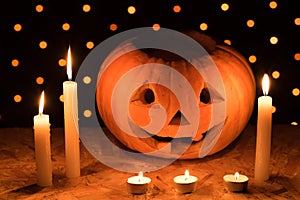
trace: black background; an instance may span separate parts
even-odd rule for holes
[[[300,122],[300,114],[299,96],[292,96],[292,88],[300,88],[300,70],[299,61],[294,59],[294,55],[300,52],[299,46],[300,42],[300,26],[295,25],[294,21],[299,15],[299,8],[294,0],[277,1],[278,7],[272,10],[269,6],[270,1],[262,0],[231,0],[226,1],[212,0],[208,1],[190,0],[172,0],[168,1],[156,0],[111,0],[107,1],[85,0],[50,1],[42,0],[31,1],[27,0],[20,1],[19,0],[1,1],[0,12],[0,79],[1,83],[0,102],[0,127],[31,127],[33,123],[33,116],[38,113],[38,100],[42,91],[45,90],[46,96],[46,103],[44,112],[50,115],[52,127],[63,127],[63,103],[58,99],[62,92],[62,82],[67,80],[66,69],[58,65],[58,60],[66,57],[67,48],[71,44],[73,59],[73,72],[75,77],[81,63],[91,50],[86,48],[87,41],[94,41],[95,46],[114,34],[133,28],[151,26],[156,22],[162,27],[178,30],[183,29],[190,29],[199,30],[199,26],[203,21],[209,25],[205,33],[221,41],[228,39],[232,41],[232,46],[238,50],[247,58],[251,55],[257,56],[257,61],[251,65],[257,84],[257,97],[262,95],[260,82],[264,73],[268,73],[270,77],[273,71],[278,70],[281,76],[277,79],[271,78],[271,85],[270,94],[277,109],[273,116],[273,123],[289,124],[294,121]],[[136,7],[136,13],[132,15],[128,14],[127,8],[132,5]],[[42,76],[46,80],[42,85],[38,85],[35,81],[38,76]],[[247,27],[246,22],[251,18],[256,22],[253,28]],[[44,5],[44,11],[40,13],[36,12],[35,7],[39,4]],[[82,10],[83,4],[89,4],[92,10],[87,13]],[[269,38],[275,35],[279,41],[276,45],[271,44]],[[13,99],[16,94],[22,95],[21,103],[15,103]],[[230,7],[226,12],[221,10],[221,3],[228,3]],[[22,24],[22,31],[16,32],[13,28],[16,23]],[[48,45],[46,49],[42,49],[38,46],[40,41],[46,41]],[[62,30],[61,25],[67,22],[71,27],[69,31]],[[116,31],[112,31],[108,28],[113,22],[119,26]],[[12,67],[12,59],[18,59],[20,63],[19,67]],[[256,104],[250,123],[256,123]],[[172,8],[176,5],[181,5],[181,12],[175,13]]]

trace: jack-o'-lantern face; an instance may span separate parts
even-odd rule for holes
[[[248,121],[253,109],[255,93],[255,83],[253,75],[247,63],[241,55],[226,46],[215,45],[215,42],[206,36],[203,36],[209,44],[209,52],[221,75],[225,90],[224,94],[212,85],[208,85],[204,79],[190,63],[180,58],[171,59],[168,55],[161,52],[157,54],[147,53],[147,51],[135,50],[125,54],[115,59],[105,70],[98,82],[96,94],[97,105],[99,110],[100,115],[106,125],[113,135],[122,143],[129,148],[136,151],[146,153],[159,149],[169,144],[174,139],[191,138],[191,145],[180,158],[186,159],[197,158],[204,139],[207,133],[218,124],[222,124],[223,127],[217,142],[209,154],[212,154],[221,150],[229,144],[241,133]],[[128,118],[133,124],[141,129],[149,137],[135,137],[124,132],[119,126],[124,122],[117,121],[119,118],[114,115],[111,105],[113,95],[119,95],[122,100],[122,94],[115,94],[115,87],[125,74],[141,65],[150,64],[161,64],[169,67],[167,78],[165,73],[160,73],[159,68],[153,68],[153,71],[148,68],[140,70],[126,82],[122,82],[123,88],[119,91],[124,91],[132,83],[135,76],[145,76],[144,83],[130,92],[130,96],[124,99],[128,105]],[[178,72],[188,81],[195,96],[191,97],[187,96],[180,96],[187,101],[195,97],[197,104],[191,116],[191,110],[182,109],[181,105],[178,99],[180,92],[176,94],[171,89],[160,83],[161,78],[167,80],[168,84],[172,85],[178,84],[178,80],[174,74],[175,70],[178,74]],[[226,112],[223,118],[212,120],[212,111],[213,105],[220,103],[226,104]],[[198,115],[197,127],[197,131],[186,131],[178,134],[179,127],[191,125],[194,121],[194,114]],[[158,121],[155,123],[161,123],[158,128],[149,125],[154,120]],[[201,34],[193,32],[191,36],[196,39],[201,38]],[[146,80],[151,75],[151,81]],[[176,151],[174,148],[169,151]],[[214,101],[211,100],[213,95]],[[182,87],[182,91],[186,89]]]
[[[220,101],[224,101],[220,94],[211,88],[211,93],[209,90],[200,74],[196,72],[192,66],[189,66],[185,69],[181,67],[177,69],[181,74],[185,74],[184,76],[192,86],[197,98],[198,109],[197,114],[200,118],[197,124],[198,128],[197,132],[185,132],[182,134],[178,134],[179,126],[185,126],[190,125],[191,121],[183,110],[181,110],[181,106],[177,96],[168,88],[157,83],[155,84],[146,84],[135,90],[129,101],[129,114],[134,123],[145,130],[149,135],[158,140],[165,141],[170,141],[175,138],[192,138],[193,141],[197,141],[201,140],[209,128],[211,121],[211,110],[212,104],[210,95],[213,91],[214,98]],[[162,120],[164,123],[159,131],[151,130],[151,128],[147,128],[153,118],[160,118],[160,113],[149,115],[151,107],[158,105],[164,108],[166,114],[165,119]],[[157,78],[157,82],[162,78],[158,74]],[[189,77],[193,75],[193,78]]]

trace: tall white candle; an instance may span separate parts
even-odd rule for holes
[[[257,126],[256,147],[255,170],[255,179],[259,181],[264,181],[269,179],[269,165],[270,159],[271,143],[272,109],[272,99],[268,94],[269,87],[270,83],[269,82],[269,78],[267,74],[265,74],[262,81],[262,87],[264,95],[258,98],[258,109]]]
[[[69,46],[67,60],[67,74],[69,80],[64,82],[63,85],[64,107],[64,116],[65,138],[65,146],[66,168],[66,176],[70,178],[73,177],[80,177],[80,157],[79,140],[78,117],[78,111],[77,88],[77,82],[72,81],[71,56],[71,51]]]
[[[37,176],[37,184],[41,186],[51,186],[52,184],[52,163],[51,158],[50,137],[50,130],[49,115],[47,115],[43,114],[44,100],[44,91],[43,91],[40,99],[39,108],[39,114],[35,116],[34,117],[34,128],[33,126],[34,131],[35,153],[36,160]]]

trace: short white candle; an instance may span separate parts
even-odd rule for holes
[[[50,130],[49,115],[43,114],[44,100],[44,91],[43,91],[40,99],[39,108],[39,114],[35,116],[34,117],[34,128],[33,126],[34,131],[35,153],[36,162],[37,174],[37,184],[40,186],[51,186],[52,184],[52,163],[51,158],[50,137]]]
[[[143,173],[141,172],[140,171],[138,176],[133,176],[128,178],[127,181],[127,189],[129,193],[134,194],[143,194],[147,192],[149,183],[151,182],[151,178],[143,176]]]
[[[184,175],[180,175],[173,178],[173,180],[175,184],[175,190],[176,188],[177,192],[184,193],[189,193],[193,192],[196,188],[196,183],[198,180],[199,179],[195,176],[192,176],[190,175],[188,170],[185,170],[185,174]]]
[[[264,181],[269,179],[269,164],[270,160],[271,142],[271,136],[272,114],[272,99],[269,95],[268,97],[269,83],[270,85],[268,75],[265,74],[262,81],[262,87],[264,95],[258,98],[258,108],[257,127],[256,146],[255,169],[255,176],[254,176],[257,181]]]
[[[67,60],[67,73],[69,81],[65,81],[63,84],[64,108],[64,114],[65,146],[66,168],[66,176],[70,178],[73,177],[80,177],[80,157],[79,140],[78,117],[78,110],[77,87],[77,82],[72,81],[71,56],[71,51],[69,46]]]
[[[224,180],[229,190],[233,192],[242,192],[247,190],[248,181],[248,177],[244,175],[242,175],[237,172],[234,175],[232,174],[227,175],[223,176],[223,180]]]

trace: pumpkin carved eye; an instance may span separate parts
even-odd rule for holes
[[[211,101],[210,94],[207,88],[203,88],[200,94],[200,101],[205,104],[211,103],[209,102]]]
[[[154,102],[155,100],[154,92],[150,89],[149,88],[145,90],[143,94],[143,100],[146,102],[144,103],[150,104]]]

